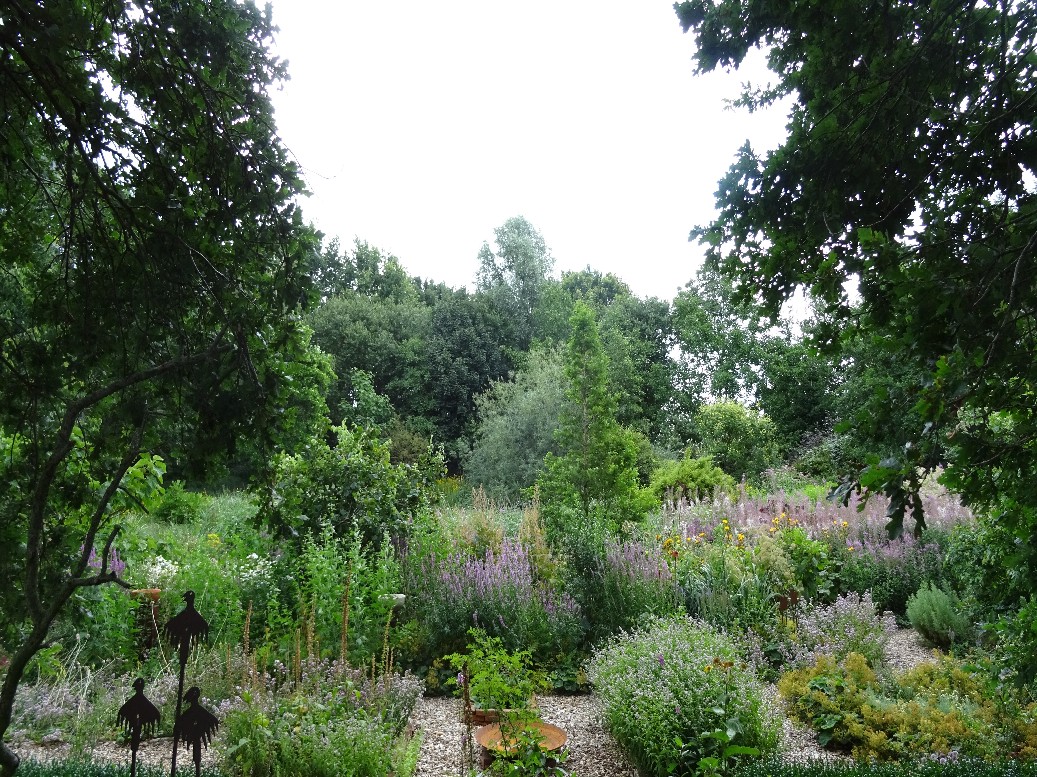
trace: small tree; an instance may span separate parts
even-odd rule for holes
[[[768,468],[776,465],[782,461],[773,423],[767,416],[760,415],[733,401],[725,401],[702,406],[695,415],[695,425],[698,441],[697,448],[700,455],[709,457],[725,472],[738,479],[756,479]]]
[[[566,350],[565,365],[569,404],[564,408],[556,438],[563,451],[562,455],[547,454],[544,471],[538,480],[543,512],[550,537],[557,539],[567,517],[577,517],[585,524],[597,523],[617,530],[627,521],[640,520],[656,503],[650,493],[638,485],[637,461],[638,447],[633,434],[619,425],[615,418],[616,404],[607,382],[608,362],[603,350],[594,313],[583,301],[576,303],[570,322],[572,333]]]

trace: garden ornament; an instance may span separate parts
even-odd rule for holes
[[[118,711],[117,724],[122,726],[125,732],[130,738],[131,754],[131,764],[130,777],[135,777],[136,773],[137,755],[142,736],[151,736],[160,719],[160,711],[142,694],[145,683],[142,678],[138,678],[133,682],[134,694]]]
[[[203,745],[207,748],[220,724],[216,716],[199,703],[200,689],[196,686],[192,686],[187,692],[184,699],[189,705],[178,720],[174,736],[175,740],[180,741],[191,746],[195,767],[196,777],[200,777],[201,771],[201,750]]]
[[[207,637],[209,629],[208,623],[194,607],[195,592],[189,590],[184,593],[185,608],[165,624],[163,632],[172,646],[178,649],[180,666],[176,708],[174,722],[174,732],[178,729],[180,722],[185,670],[191,647]],[[179,739],[174,735],[172,755],[171,777],[175,777],[177,752]]]

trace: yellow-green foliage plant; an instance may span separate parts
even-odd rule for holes
[[[863,656],[851,652],[841,664],[828,656],[819,657],[813,665],[786,673],[779,681],[779,691],[789,704],[791,714],[817,729],[819,742],[825,747],[850,753],[857,759],[889,760],[934,756],[959,756],[994,761],[1007,755],[1035,754],[1035,705],[1010,707],[992,696],[983,678],[949,657],[921,665],[882,684]]]

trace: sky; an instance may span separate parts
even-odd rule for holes
[[[670,299],[692,278],[704,252],[687,238],[692,227],[713,219],[715,186],[747,139],[757,151],[776,147],[785,138],[785,108],[754,113],[726,108],[745,80],[761,86],[769,77],[760,55],[737,72],[694,75],[693,39],[681,30],[670,0],[528,0],[520,3],[491,0],[444,0],[440,3],[368,0],[273,0],[277,55],[287,60],[290,79],[273,97],[280,136],[302,167],[311,195],[302,203],[307,220],[348,247],[356,237],[399,258],[408,273],[455,287],[473,286],[479,249],[509,217],[523,215],[541,232],[555,260],[555,274],[588,266],[621,277],[637,295]]]

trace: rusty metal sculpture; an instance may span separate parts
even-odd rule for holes
[[[208,747],[212,738],[219,726],[218,718],[199,703],[200,691],[197,686],[193,686],[187,692],[183,700],[190,704],[178,719],[174,733],[174,739],[191,746],[196,776],[201,777],[201,752],[202,746]]]
[[[195,593],[189,590],[184,593],[185,608],[166,623],[163,630],[164,634],[172,646],[178,649],[180,665],[176,707],[174,723],[174,733],[178,730],[180,723],[184,681],[186,666],[191,647],[208,637],[209,624],[194,607]],[[171,770],[171,777],[175,777],[177,754],[179,738],[174,734]]]
[[[138,678],[133,682],[134,695],[125,703],[121,706],[118,712],[117,723],[123,727],[125,732],[130,738],[131,754],[131,764],[130,777],[136,776],[137,753],[143,736],[152,736],[160,718],[160,714],[157,708],[144,696],[143,691],[145,683],[142,678]]]

